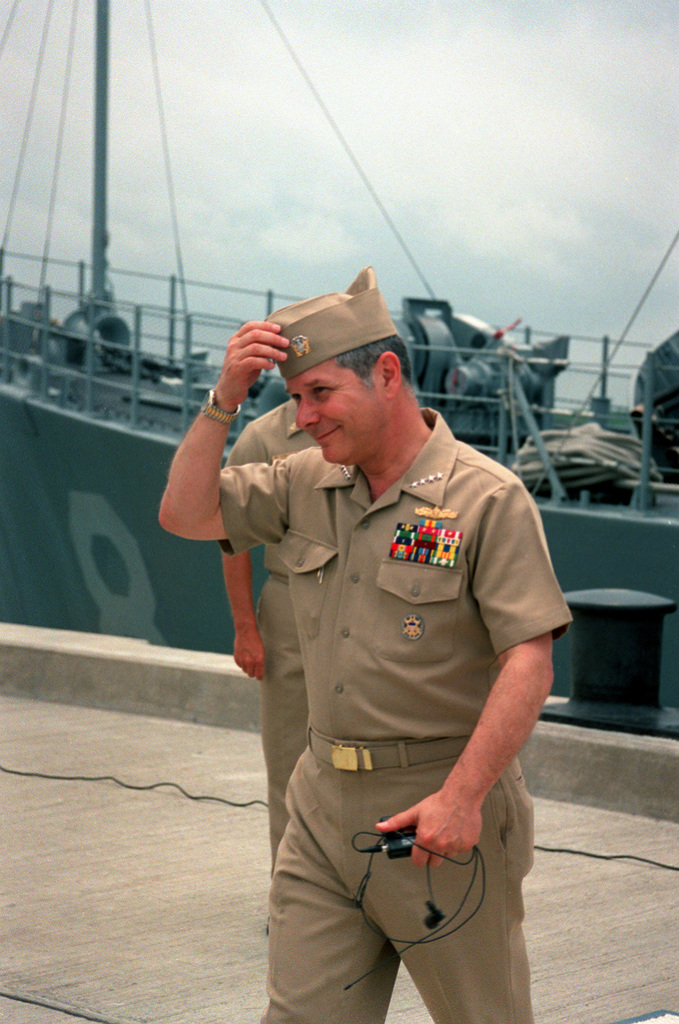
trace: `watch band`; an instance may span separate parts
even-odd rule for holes
[[[201,408],[201,412],[207,417],[224,424],[230,424],[236,419],[240,412],[240,403],[233,412],[227,412],[219,408],[215,400],[215,392],[212,388],[206,395]]]

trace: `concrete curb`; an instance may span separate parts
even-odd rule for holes
[[[5,624],[0,624],[0,694],[196,722],[209,725],[259,731],[259,686],[237,667],[232,656],[157,647],[142,640]]]
[[[530,791],[535,796],[672,821],[679,822],[679,741],[661,737],[643,736],[543,721],[539,722],[521,754],[521,764]]]
[[[207,725],[259,731],[259,687],[237,667],[231,656],[157,647],[142,640],[4,624],[0,624],[0,694],[195,722]],[[633,735],[541,721],[520,755],[529,788],[535,796],[576,803],[678,822],[679,818],[679,742],[665,738]]]

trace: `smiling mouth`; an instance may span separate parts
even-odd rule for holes
[[[334,427],[328,431],[324,432],[323,434],[317,435],[315,437],[316,442],[321,445],[329,439],[337,431],[338,427]]]

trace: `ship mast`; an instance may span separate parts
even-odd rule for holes
[[[107,212],[106,208],[107,166],[108,75],[109,0],[97,0],[96,7],[95,87],[93,210],[92,261],[92,296],[95,301],[103,301],[107,299],[105,282],[106,278]]]

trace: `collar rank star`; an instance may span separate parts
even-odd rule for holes
[[[410,482],[409,486],[413,488],[421,486],[427,483],[431,483],[443,479],[443,475],[441,471],[437,473]]]

